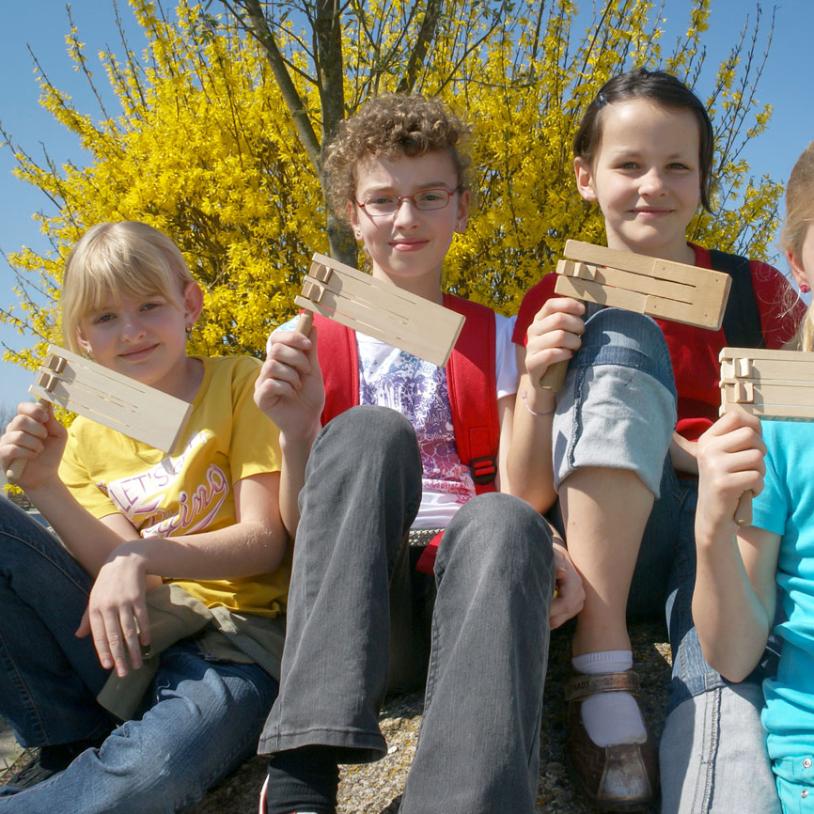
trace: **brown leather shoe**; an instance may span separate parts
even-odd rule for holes
[[[640,685],[638,675],[632,671],[594,675],[576,675],[569,680],[566,689],[568,731],[566,751],[570,765],[580,785],[600,812],[628,812],[644,809],[655,800],[658,790],[658,768],[656,747],[649,732],[646,743],[613,745],[606,747],[597,746],[590,738],[582,723],[581,704],[584,699],[599,692],[625,691],[637,696]]]

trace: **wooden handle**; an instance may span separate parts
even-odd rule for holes
[[[568,360],[555,363],[549,367],[540,379],[539,387],[556,393],[560,391],[563,385],[568,369]]]
[[[313,323],[313,313],[306,310],[299,315],[295,328],[296,331],[306,336],[310,335],[311,330]]]
[[[752,524],[752,504],[753,492],[747,491],[741,495],[734,516],[734,518],[738,526],[747,526]]]
[[[26,464],[26,460],[23,458],[18,458],[13,461],[5,473],[7,479],[10,483],[15,484],[17,483],[25,468]]]

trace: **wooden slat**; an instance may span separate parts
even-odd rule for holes
[[[394,284],[375,278],[371,275],[360,271],[327,256],[315,253],[312,258],[312,265],[308,275],[338,293],[345,292],[348,297],[358,296],[363,299],[371,298],[381,307],[389,307],[397,314],[417,304],[421,305],[429,301],[400,288]],[[319,274],[319,268],[339,274]]]
[[[718,354],[721,365],[721,415],[737,408],[765,419],[814,420],[814,353],[726,347]],[[750,525],[752,521],[752,492],[746,492],[741,496],[733,518],[741,526]]]
[[[685,264],[639,255],[582,242],[568,240],[564,253],[575,265],[584,264],[597,267],[592,275],[594,282],[653,296],[641,307],[637,298],[618,298],[612,303],[610,295],[600,295],[594,288],[585,288],[585,300],[628,309],[627,301],[635,304],[629,309],[667,320],[676,321],[712,330],[720,330],[732,281],[728,274]],[[672,302],[682,303],[687,307],[673,306]],[[563,272],[570,267],[563,265]]]
[[[795,351],[778,351],[742,348],[724,348],[720,353],[721,370],[722,414],[736,405],[747,412],[765,418],[814,420],[814,354]]]
[[[661,298],[626,289],[613,287],[573,277],[558,276],[554,291],[559,294],[603,305],[625,309],[663,319],[712,329],[716,327],[717,314],[710,316],[710,309],[696,304],[689,304]]]
[[[46,367],[40,370],[54,376],[53,386],[48,390],[33,384],[29,389],[33,395],[61,406],[165,452],[170,451],[191,408],[191,404],[111,370],[62,348],[49,346],[49,354],[65,360],[66,364],[58,374]]]
[[[304,287],[314,292],[311,298],[299,294],[294,302],[301,307],[318,313],[440,366],[446,363],[463,326],[464,317],[458,313],[379,280],[323,255],[315,254],[310,273],[305,278]]]
[[[698,281],[710,273],[711,270],[687,264],[655,258],[575,240],[567,240],[564,252],[565,257],[595,265],[607,266],[641,275],[664,279],[692,286],[698,285]],[[725,277],[730,276],[721,272],[712,272]]]
[[[788,388],[767,386],[754,388],[751,401],[745,402],[738,399],[735,385],[727,384],[722,386],[722,411],[726,412],[732,409],[736,405],[750,414],[769,419],[777,419],[814,420],[814,405],[810,400],[806,401],[800,393],[793,388]]]
[[[594,266],[577,261],[559,260],[556,273],[567,276],[587,280],[607,286],[634,291],[692,305],[696,290],[694,286],[628,272],[610,267]]]
[[[732,281],[728,274],[680,263],[653,258],[583,242],[568,240],[565,247],[566,259],[558,261],[555,293],[605,306],[621,308],[665,320],[673,321],[710,330],[720,330]],[[557,392],[564,381],[567,362],[553,364],[542,378],[539,387]]]
[[[371,307],[368,303],[376,303],[377,310],[389,319],[394,320],[401,325],[408,325],[408,319],[401,313],[410,307],[403,299],[394,297],[388,291],[374,292],[368,281],[360,281],[356,279],[334,274],[327,283],[322,283],[310,276],[304,277],[303,288],[309,282],[316,286],[320,286],[324,291],[334,294],[334,302],[343,299],[358,303],[365,307]],[[302,296],[309,296],[303,291]]]

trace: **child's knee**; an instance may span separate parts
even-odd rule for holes
[[[505,561],[524,561],[544,567],[549,566],[553,558],[551,531],[544,518],[524,501],[509,495],[500,493],[487,493],[472,499],[459,510],[451,522],[444,539],[450,538],[454,547],[466,550],[466,557],[476,557],[486,562],[496,558]]]

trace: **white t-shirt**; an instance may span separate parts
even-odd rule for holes
[[[445,528],[457,510],[476,494],[470,470],[460,460],[456,452],[445,370],[376,339],[356,332],[359,354],[360,404],[386,406],[403,414],[416,429],[423,467],[423,497],[413,528]],[[511,339],[515,319],[496,314],[496,359],[497,399],[517,393],[518,373],[514,346]]]

